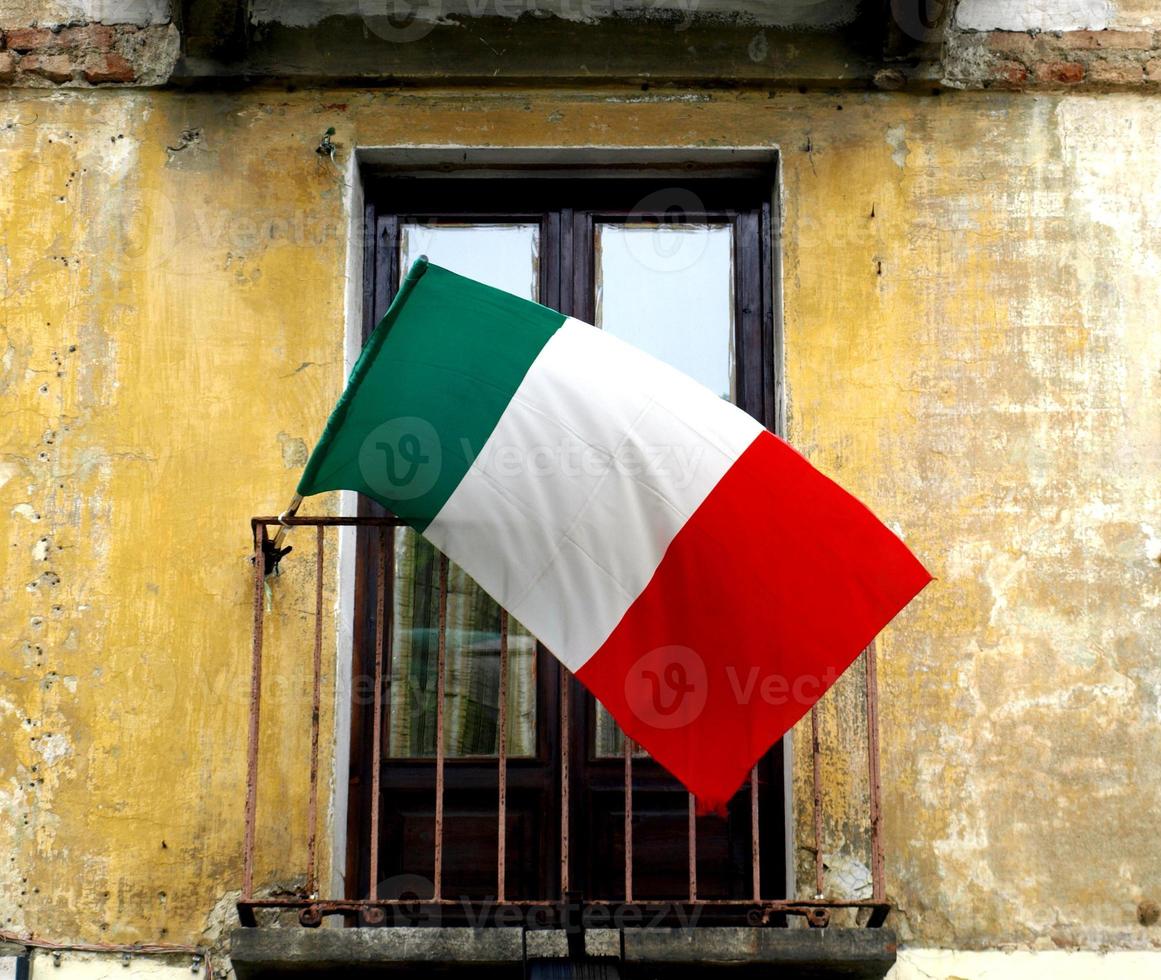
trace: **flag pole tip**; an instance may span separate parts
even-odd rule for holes
[[[428,258],[424,253],[416,258],[407,274],[407,280],[414,282],[420,278],[426,270],[429,264]]]

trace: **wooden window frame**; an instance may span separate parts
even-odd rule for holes
[[[702,208],[681,213],[681,220],[730,222],[734,227],[735,402],[775,432],[782,432],[780,293],[774,272],[778,262],[777,159],[767,166],[699,167],[679,164],[657,168],[527,167],[511,170],[485,166],[448,173],[435,169],[378,168],[365,173],[363,303],[364,343],[389,304],[400,276],[398,245],[403,222],[484,221],[539,223],[540,302],[588,322],[594,321],[594,233],[598,221],[664,220],[653,202],[643,214],[640,201],[664,202],[667,189],[696,194]],[[560,813],[559,663],[541,648],[537,650],[537,755],[507,761],[510,792],[548,781],[547,804]],[[372,717],[365,698],[352,703],[347,834],[347,885],[350,898],[366,895],[369,870],[368,826]],[[353,677],[372,676],[375,622],[375,537],[362,528],[356,546],[355,621],[364,625],[354,633]],[[585,736],[570,741],[570,773],[608,793],[621,783],[621,760],[596,758],[591,747],[596,704],[573,677],[570,690],[573,713],[582,704]],[[761,805],[775,807],[780,839],[763,843],[761,876],[765,898],[783,897],[786,875],[786,823],[781,742],[765,760],[771,798]],[[585,792],[571,792],[570,879],[582,886],[596,880],[595,850],[585,846],[594,829],[591,813],[585,813]],[[425,789],[430,783],[431,759],[390,758],[384,747],[381,776],[383,792]],[[494,760],[471,757],[445,759],[449,781],[466,790],[495,791]],[[559,886],[559,873],[552,846],[557,827],[545,819],[539,849],[543,864],[538,873],[549,898]],[[673,780],[649,759],[634,762],[634,786],[648,793]],[[359,498],[359,516],[380,516],[384,511],[371,500]]]

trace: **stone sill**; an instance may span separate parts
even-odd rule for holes
[[[562,930],[527,931],[517,928],[430,927],[338,928],[290,928],[240,928],[231,934],[231,961],[239,980],[340,972],[344,977],[453,975],[524,978],[526,960],[566,958],[566,936]],[[615,961],[623,978],[685,976],[695,968],[701,980],[770,976],[775,969],[791,971],[795,978],[861,978],[881,980],[896,962],[896,936],[888,929],[828,928],[745,928],[707,927],[688,929],[651,929],[589,930],[585,936],[586,955]]]

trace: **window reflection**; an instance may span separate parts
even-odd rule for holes
[[[400,268],[405,272],[419,255],[426,255],[430,261],[453,272],[476,280],[529,300],[539,301],[539,224],[453,224],[405,223],[400,230]]]
[[[734,375],[733,228],[731,224],[600,224],[596,228],[596,325],[681,370],[730,401],[735,395]]]

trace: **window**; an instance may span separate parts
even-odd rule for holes
[[[481,172],[473,175],[384,174],[368,180],[365,282],[365,329],[368,334],[388,306],[401,276],[420,253],[432,261],[607,329],[687,372],[775,429],[776,343],[772,264],[772,174],[751,172],[709,175],[681,168],[645,176]],[[625,746],[612,720],[530,635],[452,564],[446,568],[442,894],[484,900],[496,895],[500,629],[506,630],[506,897],[513,899],[556,901],[562,879],[561,768],[566,759],[569,773],[567,870],[570,889],[586,899],[619,900],[625,898]],[[392,897],[393,882],[420,882],[434,875],[435,752],[440,555],[411,531],[397,531],[388,573],[390,608],[378,624],[372,599],[378,567],[372,531],[360,543],[357,621],[367,625],[356,642],[355,672],[365,677],[380,628],[392,651],[380,747],[379,897]],[[686,851],[690,823],[687,793],[646,756],[633,754],[633,895],[652,900],[682,899],[690,893]],[[696,821],[696,864],[699,898],[746,898],[752,893],[752,817],[749,787],[742,788],[725,818],[705,817]],[[371,756],[375,733],[368,705],[354,705],[347,882],[354,898],[367,895],[370,861]],[[782,749],[777,745],[758,766],[762,897],[783,897],[785,875]],[[562,724],[562,690],[567,691],[569,724]],[[382,514],[374,503],[363,500],[361,514]]]

